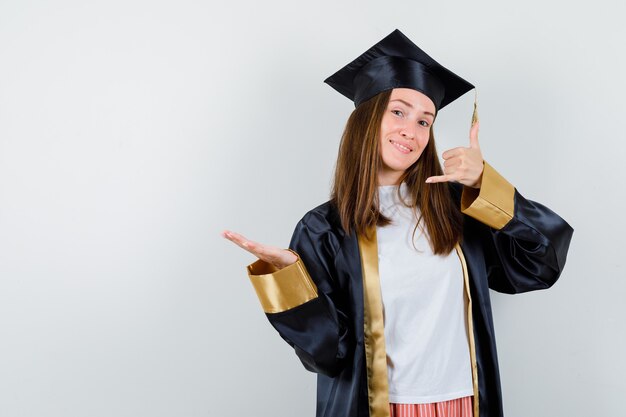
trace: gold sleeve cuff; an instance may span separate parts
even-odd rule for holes
[[[299,257],[296,262],[281,269],[278,269],[271,264],[259,259],[253,263],[247,266],[248,275],[260,301],[263,309],[265,313],[276,313],[288,310],[298,306],[317,297],[318,296],[317,289],[299,255],[295,251],[289,250]]]
[[[470,216],[495,229],[501,229],[511,220],[514,215],[514,198],[515,188],[491,166],[485,160],[480,189],[464,186],[461,199],[461,211]]]

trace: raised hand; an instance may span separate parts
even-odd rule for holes
[[[274,246],[264,245],[260,243],[252,241],[237,233],[227,230],[221,232],[222,237],[226,238],[254,255],[260,259],[273,265],[277,268],[281,269],[296,262],[298,257],[291,251]]]
[[[470,143],[469,147],[458,147],[445,151],[442,155],[444,162],[444,175],[438,176],[432,176],[426,179],[426,183],[432,183],[454,181],[473,188],[480,188],[484,164],[478,140],[479,122],[475,122],[470,129]]]

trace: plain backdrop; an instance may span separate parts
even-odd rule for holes
[[[315,380],[266,320],[244,268],[256,258],[219,236],[227,228],[262,242],[286,248],[296,223],[307,211],[327,200],[341,132],[354,105],[322,81],[396,28],[401,30],[434,58],[478,87],[482,155],[527,198],[543,203],[565,218],[575,230],[564,273],[552,289],[513,296],[492,293],[506,416],[623,416],[626,368],[624,218],[625,98],[624,3],[619,1],[363,1],[56,1],[0,0],[0,417],[314,416]],[[434,126],[439,151],[467,145],[473,96],[470,92],[443,110]]]

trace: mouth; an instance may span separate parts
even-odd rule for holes
[[[406,145],[401,144],[390,139],[389,142],[401,152],[405,154],[407,154],[413,151],[414,150],[410,147]]]

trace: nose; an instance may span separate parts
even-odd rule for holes
[[[417,126],[410,122],[407,122],[402,125],[400,130],[400,134],[405,138],[410,139],[414,139],[416,135],[416,132]]]

